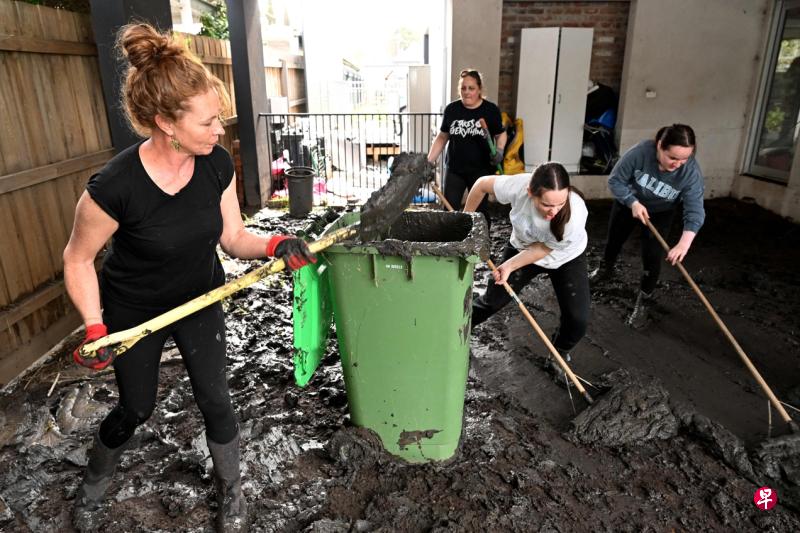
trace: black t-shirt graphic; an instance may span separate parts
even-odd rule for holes
[[[440,130],[449,134],[445,163],[453,172],[466,176],[477,176],[494,174],[495,169],[491,163],[489,146],[480,126],[480,118],[484,119],[493,138],[503,131],[501,115],[498,107],[492,102],[485,100],[475,109],[467,109],[460,100],[455,100],[446,106]]]
[[[224,148],[217,145],[209,156],[196,156],[193,176],[185,187],[173,195],[167,194],[154,183],[145,170],[138,153],[141,142],[119,153],[98,173],[92,176],[87,185],[87,191],[95,202],[119,224],[103,264],[100,279],[103,302],[110,301],[132,308],[158,312],[170,309],[223,284],[224,273],[215,248],[222,233],[221,196],[233,177],[233,164],[230,156]]]

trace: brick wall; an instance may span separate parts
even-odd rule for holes
[[[516,82],[515,73],[518,66],[519,41],[522,28],[545,27],[594,27],[590,78],[595,81],[610,86],[619,94],[624,54],[630,3],[626,1],[556,1],[504,0],[501,39],[501,49],[498,102],[500,109],[514,116],[516,103]]]

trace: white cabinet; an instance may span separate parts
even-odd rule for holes
[[[516,110],[517,117],[523,119],[525,168],[529,171],[539,164],[548,161],[559,161],[570,172],[578,172],[581,154],[583,130],[593,34],[593,28],[557,28],[525,28],[521,31]]]

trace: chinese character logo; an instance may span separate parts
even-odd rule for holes
[[[765,486],[756,490],[753,496],[753,500],[756,506],[761,510],[770,510],[776,505],[778,500],[777,493],[770,488]]]

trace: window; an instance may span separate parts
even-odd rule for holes
[[[748,174],[786,183],[788,180],[800,130],[800,0],[778,1],[772,28],[772,35],[768,49],[766,69],[759,93],[759,102],[755,117],[749,153]]]

